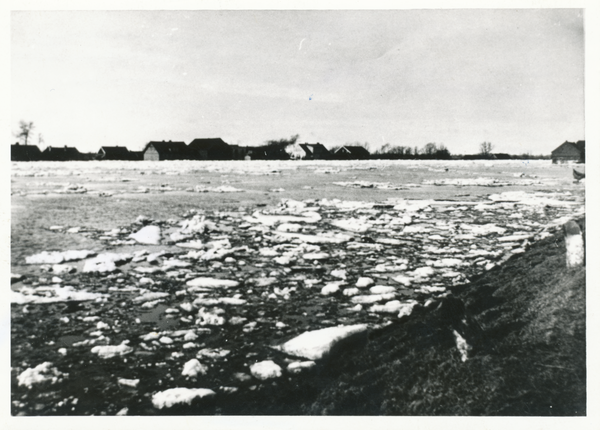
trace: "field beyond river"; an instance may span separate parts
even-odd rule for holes
[[[565,270],[562,225],[573,218],[585,229],[585,183],[573,180],[572,165],[554,165],[549,161],[226,161],[11,163],[11,409],[13,415],[173,415],[239,414],[544,415],[585,415],[585,269]]]

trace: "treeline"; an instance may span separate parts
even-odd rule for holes
[[[388,159],[393,160],[397,159],[418,160],[483,160],[488,159],[493,160],[508,159],[551,159],[550,155],[533,155],[530,153],[518,154],[496,153],[492,152],[493,146],[490,142],[483,142],[480,146],[480,152],[475,154],[451,154],[448,148],[444,144],[429,143],[421,148],[408,146],[394,145],[387,143],[371,154],[371,159]]]
[[[422,147],[423,148],[406,146],[394,146],[388,143],[387,143],[372,154],[370,158],[377,159],[433,159],[448,160],[453,158],[450,152],[443,144],[429,143]]]

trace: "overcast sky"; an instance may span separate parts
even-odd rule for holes
[[[41,132],[46,146],[75,146],[82,151],[95,152],[102,146],[121,145],[139,151],[149,140],[181,140],[188,143],[195,138],[220,137],[230,144],[253,145],[298,134],[301,142],[320,142],[329,147],[354,142],[368,142],[372,151],[385,143],[421,147],[430,142],[444,144],[453,154],[477,153],[481,142],[491,141],[496,152],[548,154],[563,141],[584,139],[584,48],[583,11],[576,9],[480,10],[314,11],[151,11],[11,12],[11,126],[16,133],[20,119],[35,122],[34,144]]]

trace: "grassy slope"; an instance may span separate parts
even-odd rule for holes
[[[453,294],[465,304],[468,324],[461,323],[457,312],[447,311],[448,305],[422,311],[424,317],[412,319],[369,343],[368,347],[361,353],[344,358],[338,363],[339,375],[304,412],[316,414],[485,415],[586,415],[585,276],[585,268],[566,270],[563,236],[559,234],[534,245],[526,254],[514,257],[505,264],[482,275],[471,284],[455,290]],[[474,345],[471,358],[463,363],[456,348],[451,331],[454,327]],[[579,222],[584,227],[585,219]]]
[[[503,265],[481,275],[468,285],[454,288],[454,297],[414,311],[411,317],[372,335],[368,345],[360,350],[342,354],[310,375],[299,378],[282,379],[256,393],[218,408],[221,413],[247,414],[442,415],[574,416],[586,414],[585,273],[585,268],[567,270],[565,266],[565,249],[562,233],[536,243],[524,254],[515,256]],[[467,362],[461,362],[452,330],[459,332],[473,347]],[[585,219],[579,222],[585,228]]]

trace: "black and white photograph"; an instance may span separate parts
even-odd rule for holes
[[[238,7],[153,8],[131,7],[122,9],[28,6],[9,10],[9,113],[10,162],[6,162],[7,265],[11,278],[4,345],[9,361],[10,425],[25,426],[29,417],[201,417],[392,416],[397,429],[405,417],[589,417],[589,332],[587,297],[586,172],[597,178],[593,163],[586,171],[587,86],[589,10],[584,6],[488,8],[326,8]]]

